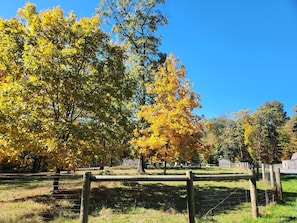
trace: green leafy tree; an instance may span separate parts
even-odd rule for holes
[[[240,139],[241,133],[235,121],[231,119],[227,119],[226,125],[223,129],[223,134],[219,137],[220,139],[221,150],[224,158],[226,158],[232,161],[239,160],[241,159],[240,149],[241,143]]]
[[[213,136],[213,141],[214,145],[212,155],[212,161],[210,162],[217,162],[218,159],[222,157],[233,161],[236,160],[241,160],[240,153],[240,146],[241,144],[240,139],[241,133],[238,127],[236,122],[232,119],[222,116],[224,117],[214,118],[210,120],[211,125],[211,129],[209,131],[209,135]]]
[[[34,4],[27,3],[25,7],[19,10],[19,19],[0,20],[0,68],[1,72],[0,89],[0,149],[2,161],[19,163],[21,165],[27,165],[25,162],[41,157],[45,158],[49,169],[57,170],[64,169],[74,169],[79,165],[89,164],[95,162],[105,162],[109,153],[118,155],[122,153],[121,141],[126,128],[129,113],[125,107],[132,93],[129,85],[130,81],[125,72],[123,61],[125,60],[124,49],[111,43],[110,39],[100,28],[100,20],[98,16],[79,19],[72,13],[65,17],[63,11],[58,7],[38,13]],[[108,140],[113,137],[112,143]]]
[[[221,148],[221,135],[223,135],[224,129],[226,125],[227,119],[226,117],[219,117],[217,118],[213,118],[209,120],[211,127],[207,132],[208,141],[213,144],[213,149],[211,154],[208,160],[209,163],[217,163],[217,160],[222,157],[223,157],[222,149]]]
[[[249,123],[251,113],[252,112],[248,109],[244,110],[241,110],[238,112],[233,113],[233,118],[235,119],[236,125],[235,136],[236,134],[236,143],[238,150],[238,158],[240,161],[252,163],[253,162],[249,152],[247,144],[245,142],[245,131],[244,126]]]
[[[255,162],[257,161],[271,164],[280,161],[282,150],[281,152],[280,142],[279,131],[285,123],[286,119],[286,112],[284,111],[283,104],[277,101],[273,101],[271,102],[265,102],[263,106],[259,107],[251,116],[251,118],[248,123],[245,124],[245,139],[247,145],[249,145],[249,151],[252,157]]]
[[[246,133],[245,128],[249,122],[250,118],[250,110],[242,110],[232,114],[231,118],[225,117],[225,116],[209,120],[211,127],[207,132],[209,136],[207,137],[212,138],[212,144],[214,145],[212,153],[209,162],[216,163],[219,158],[223,157],[229,159],[233,161],[238,161],[251,162],[251,158],[248,150],[248,146],[245,140],[246,136],[245,135]]]
[[[159,6],[165,2],[164,0],[103,0],[99,5],[97,12],[101,17],[102,14],[105,18],[106,23],[112,26],[112,32],[115,33],[119,41],[123,43],[127,49],[128,53],[128,59],[126,64],[134,81],[136,91],[134,93],[134,98],[133,102],[135,106],[135,114],[141,106],[152,103],[152,99],[147,92],[146,87],[146,83],[151,83],[153,79],[153,70],[157,68],[158,64],[162,64],[164,62],[165,58],[164,54],[160,53],[158,48],[161,42],[161,36],[157,34],[158,28],[167,24],[167,20],[163,15],[159,7]],[[138,172],[140,173],[144,172],[144,158],[139,152],[139,159]],[[135,124],[139,127],[143,127],[147,125],[142,118]]]

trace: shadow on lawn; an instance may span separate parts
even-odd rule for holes
[[[69,190],[60,190],[56,193],[51,193],[50,190],[48,194],[31,195],[27,194],[23,196],[9,200],[5,201],[0,201],[0,206],[2,202],[3,204],[8,203],[21,204],[22,202],[33,201],[33,202],[45,204],[45,208],[37,209],[36,208],[31,211],[25,212],[21,211],[21,213],[25,213],[21,216],[19,216],[20,222],[27,222],[29,218],[30,220],[36,216],[40,216],[43,222],[49,222],[54,220],[58,218],[71,219],[76,219],[79,217],[80,205],[81,189],[73,189]]]
[[[59,217],[61,217],[67,219],[72,219],[77,218],[79,217],[80,205],[81,190],[79,189],[73,189],[71,190],[59,190],[58,192],[51,194],[42,196],[38,196],[33,199],[36,202],[46,203],[49,208],[45,211],[39,213],[39,216],[41,216],[45,222],[51,221]]]
[[[118,187],[108,188],[104,186],[94,187],[91,190],[91,197],[90,201],[91,211],[94,215],[103,208],[109,208],[116,212],[126,213],[137,208],[143,208],[159,210],[167,212],[185,213],[187,210],[186,189],[186,185],[173,186],[165,185],[161,183],[147,184],[129,183],[124,183],[125,186],[119,185]],[[214,212],[218,213],[226,209],[230,210],[234,209],[239,205],[245,202],[249,202],[249,194],[246,190],[239,188],[215,187],[210,186],[210,187],[195,187],[196,213],[202,216],[210,211],[213,215]]]
[[[92,188],[91,193],[91,207],[92,211],[99,210],[104,207],[105,208],[110,208],[118,212],[125,212],[129,211],[134,208],[140,207],[166,211],[170,208],[174,208],[177,212],[182,212],[186,210],[185,206],[186,204],[186,186],[166,186],[160,183],[152,184],[124,183],[123,182],[124,186],[120,185],[118,187],[108,188],[104,186]]]
[[[110,208],[115,212],[128,213],[137,208],[143,208],[164,211],[170,213],[186,213],[187,209],[186,190],[186,183],[172,186],[167,184],[157,183],[152,183],[148,184],[142,183],[137,183],[126,182],[115,184],[107,188],[108,183],[92,183],[91,187],[90,204],[90,214],[96,215],[104,208]],[[233,210],[241,207],[239,206],[246,202],[250,202],[249,191],[241,188],[232,188],[221,186],[195,186],[195,195],[196,213],[201,216],[219,214],[226,210]],[[19,202],[27,200],[32,200],[35,202],[46,204],[48,208],[36,214],[42,217],[44,223],[54,220],[59,217],[64,217],[68,219],[78,218],[80,203],[81,189],[66,189],[54,194],[39,195],[22,197],[11,202]],[[284,200],[281,205],[289,205],[290,202],[294,202],[297,198],[297,192],[284,192]],[[28,219],[32,218],[32,213],[28,213],[21,218]],[[297,178],[286,176],[283,181],[295,180]],[[32,187],[32,183],[24,186]],[[258,194],[265,191],[258,190]]]
[[[297,199],[297,193],[295,185],[296,185],[297,179],[297,175],[282,175],[281,180],[282,180],[283,188],[283,195],[284,199],[283,204],[289,203],[291,202],[295,202]],[[286,184],[294,185],[294,187],[292,186],[288,188],[284,188],[285,183]]]

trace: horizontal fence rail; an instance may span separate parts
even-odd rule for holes
[[[185,176],[180,175],[158,176],[113,176],[111,175],[107,176],[103,176],[99,175],[101,176],[93,176],[91,177],[91,181],[187,181],[189,178]]]
[[[210,181],[215,180],[213,181],[224,180],[238,180],[242,179],[247,180],[251,179],[255,176],[252,174],[223,174],[219,175],[194,175],[193,180],[196,181]]]
[[[0,174],[0,178],[1,182],[2,182],[6,180],[12,181],[10,180],[22,181],[26,181],[26,180],[30,181],[33,179],[38,180],[42,180],[53,179],[57,177],[59,177],[62,179],[78,179],[84,177],[81,175],[63,174]]]
[[[113,176],[111,175],[107,176],[103,176],[99,175],[100,176],[91,176],[90,180],[93,181],[186,181],[190,178],[189,177],[181,175],[151,176],[116,176],[118,175]],[[243,179],[248,180],[253,178],[253,174],[225,174],[221,175],[193,175],[193,181],[208,181],[215,180],[213,181],[222,180],[236,180]]]

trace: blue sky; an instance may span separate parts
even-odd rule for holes
[[[172,0],[168,0],[162,8],[169,21],[169,25],[159,30],[163,37],[161,51],[168,53],[172,52],[186,67],[188,78],[194,85],[193,89],[201,95],[201,103],[203,108],[196,113],[203,114],[208,118],[216,117],[249,108],[253,111],[267,101],[277,100],[283,103],[289,116],[291,115],[291,108],[297,104],[295,87],[297,83],[297,1],[293,0]],[[37,6],[39,10],[50,8],[55,5],[60,5],[65,12],[73,11],[79,16],[93,16],[99,0],[76,1],[64,0],[32,0]],[[18,8],[23,7],[26,1],[22,0],[0,0],[0,17],[9,18],[15,16]]]

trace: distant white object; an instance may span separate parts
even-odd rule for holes
[[[291,160],[297,160],[297,152],[296,152],[292,155]]]
[[[286,170],[297,170],[297,152],[296,152],[292,155],[291,160],[283,160],[282,163],[282,168]]]
[[[227,159],[222,158],[218,160],[219,163],[219,167],[225,167],[230,168],[231,166],[231,161]]]
[[[125,166],[135,166],[135,168],[138,164],[138,160],[126,159],[124,159],[122,165]]]

